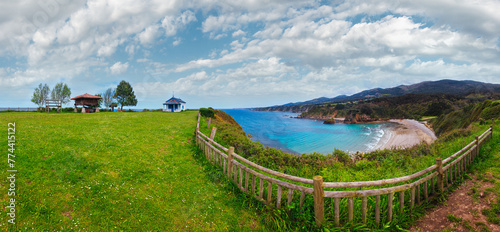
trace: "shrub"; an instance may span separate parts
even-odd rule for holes
[[[344,163],[346,165],[351,163],[352,161],[351,156],[345,152],[346,151],[340,150],[335,148],[333,153],[333,157],[334,157],[340,162]]]
[[[214,118],[215,114],[215,112],[213,108],[200,108],[199,111],[201,115],[201,116],[205,117],[209,117]]]
[[[490,107],[485,108],[481,113],[481,118],[488,120],[492,118],[496,118],[500,117],[500,104],[492,104],[492,106]]]

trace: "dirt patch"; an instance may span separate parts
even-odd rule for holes
[[[69,211],[65,211],[67,212],[63,212],[62,215],[70,219],[72,218],[72,214],[71,213],[73,212]]]
[[[252,230],[256,230],[258,226],[258,225],[257,221],[253,220],[252,221],[252,222],[249,226],[250,229]]]
[[[500,231],[500,226],[488,222],[486,216],[482,215],[482,210],[486,208],[491,208],[490,204],[497,201],[495,194],[486,189],[494,187],[493,183],[482,181],[473,176],[472,179],[467,180],[452,193],[449,196],[448,200],[443,204],[429,210],[426,215],[419,220],[414,226],[409,229],[411,231],[476,231]]]

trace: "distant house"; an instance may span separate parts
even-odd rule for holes
[[[186,102],[180,99],[181,98],[175,98],[174,96],[168,100],[164,103],[163,104],[163,111],[168,112],[181,112],[181,111],[186,109],[185,106]]]
[[[80,105],[82,106],[82,113],[86,113],[99,112],[98,103],[101,98],[102,100],[102,97],[91,95],[86,93],[82,95],[80,95],[72,98],[70,99],[75,101],[75,112],[77,112],[77,106]]]

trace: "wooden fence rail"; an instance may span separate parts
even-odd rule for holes
[[[446,159],[437,158],[435,164],[423,170],[407,176],[373,181],[347,182],[323,182],[322,176],[316,176],[312,179],[293,176],[279,172],[263,167],[248,160],[235,153],[233,147],[227,148],[214,141],[216,128],[213,128],[209,138],[199,130],[201,117],[199,113],[196,131],[196,143],[210,162],[222,169],[223,173],[243,191],[248,193],[266,204],[276,204],[276,208],[280,209],[283,204],[291,205],[295,198],[301,208],[307,196],[313,198],[316,225],[321,226],[324,220],[325,198],[333,198],[334,223],[339,226],[341,222],[341,209],[347,208],[347,214],[343,213],[347,218],[343,218],[342,222],[350,222],[354,220],[354,202],[360,203],[357,198],[361,198],[361,216],[360,221],[366,224],[368,216],[373,216],[376,226],[380,225],[383,219],[388,222],[392,220],[396,209],[396,213],[402,214],[406,208],[410,210],[415,206],[431,199],[438,194],[442,192],[462,175],[463,175],[478,154],[481,146],[486,140],[492,137],[494,121],[492,119],[492,126],[466,146]],[[359,190],[348,190],[353,188],[366,188]],[[340,207],[341,203],[347,206]],[[382,205],[383,201],[388,205]]]
[[[36,107],[0,107],[0,111],[15,111],[19,112],[24,111],[36,111],[40,108]]]
[[[49,99],[45,100],[45,111],[49,113],[51,108],[56,108],[57,110],[57,112],[61,113],[62,111],[62,100],[52,99]]]

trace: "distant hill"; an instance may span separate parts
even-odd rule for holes
[[[483,93],[492,92],[500,93],[500,84],[494,84],[468,80],[463,81],[451,80],[444,79],[446,80],[431,81],[427,81],[411,85],[401,85],[396,87],[383,89],[384,88],[375,88],[357,93],[350,96],[342,95],[332,98],[323,97],[301,102],[290,103],[282,105],[259,108],[255,110],[274,111],[284,111],[303,112],[310,108],[308,105],[311,105],[325,103],[337,103],[362,100],[370,99],[385,96],[401,96],[407,94],[443,94],[465,96],[474,93]]]

